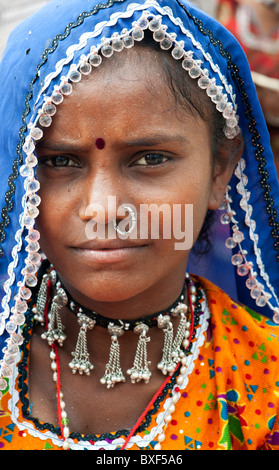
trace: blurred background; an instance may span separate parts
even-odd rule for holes
[[[0,0],[0,60],[2,55],[9,35],[16,25],[24,19],[43,6],[49,0]]]
[[[0,60],[3,53],[4,48],[10,33],[14,28],[17,24],[37,10],[41,8],[41,7],[50,0],[0,0]],[[213,16],[215,15],[215,8],[216,0],[198,0],[193,2],[194,3],[201,8],[206,9],[209,14]]]
[[[271,140],[271,144],[279,178],[279,0],[192,0],[192,2],[205,11],[216,18],[236,37],[241,44],[247,56],[258,95],[261,104],[268,128]]]

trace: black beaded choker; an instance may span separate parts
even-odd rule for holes
[[[157,325],[157,321],[159,316],[163,316],[168,315],[171,317],[176,315],[176,310],[180,304],[184,303],[185,298],[186,280],[183,284],[183,287],[179,296],[168,308],[150,315],[141,317],[133,320],[127,320],[113,319],[103,316],[96,312],[91,310],[84,307],[74,300],[70,294],[61,283],[61,286],[65,292],[68,298],[67,306],[70,310],[70,311],[76,315],[84,314],[85,315],[94,321],[96,326],[100,326],[106,328],[110,325],[120,327],[124,327],[124,331],[133,330],[139,324],[143,323],[149,327],[149,328]]]

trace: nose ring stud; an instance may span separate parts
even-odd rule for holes
[[[119,235],[123,237],[128,237],[129,234],[132,233],[136,226],[137,220],[136,215],[132,208],[129,206],[124,204],[120,206],[126,211],[129,212],[129,217],[128,221],[127,218],[123,219],[118,225],[115,220],[114,224],[114,228],[115,230],[118,234]],[[123,227],[129,223],[129,229],[127,230],[123,230],[122,227],[125,228]]]

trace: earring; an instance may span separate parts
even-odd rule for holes
[[[122,230],[120,226],[121,223],[123,226],[127,223],[126,219],[123,220],[117,225],[115,220],[114,224],[114,228],[120,237],[128,237],[129,234],[135,229],[137,220],[136,215],[131,207],[127,205],[122,205],[123,209],[124,209],[129,212],[130,219],[131,221],[131,226],[129,222],[129,229],[127,230]]]
[[[42,325],[46,324],[45,323],[46,308],[48,308],[48,302],[52,287],[54,287],[56,283],[56,273],[54,269],[52,269],[48,274],[44,274],[42,278],[41,285],[38,292],[37,298],[37,302],[35,307],[33,307],[32,311],[34,314],[34,320],[35,320]]]

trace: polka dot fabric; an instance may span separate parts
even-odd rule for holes
[[[231,300],[223,291],[207,281],[199,279],[207,297],[211,316],[204,343],[201,347],[186,388],[182,392],[166,431],[166,438],[161,444],[162,450],[279,450],[279,432],[278,415],[279,393],[279,328],[269,320]],[[2,396],[0,412],[0,450],[41,449],[59,449],[52,440],[32,436],[27,429],[20,429],[13,422],[8,408],[9,392]],[[156,419],[163,410],[164,402],[163,399],[158,411],[151,415],[150,424],[139,434],[147,436],[157,425]],[[155,438],[145,449],[153,449],[157,442]],[[28,421],[21,417],[21,404],[18,402],[19,421]],[[139,450],[138,446],[134,444],[128,449]]]
[[[279,377],[278,373],[279,355],[278,327],[270,321],[234,302],[212,283],[202,281],[207,296],[211,313],[211,320],[206,335],[206,341],[201,349],[186,389],[177,405],[166,433],[166,439],[162,445],[162,449],[193,450],[236,450],[279,449],[278,403],[279,397]]]

